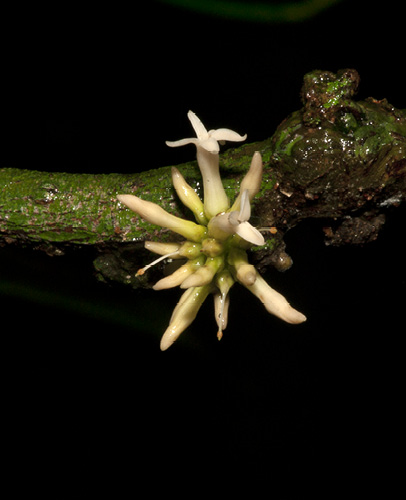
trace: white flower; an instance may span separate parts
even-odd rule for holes
[[[232,234],[236,234],[248,242],[260,246],[265,244],[262,234],[248,222],[251,214],[251,210],[250,203],[256,194],[259,192],[261,184],[263,171],[263,166],[261,154],[257,151],[254,154],[248,171],[241,183],[240,188],[240,192],[231,208],[227,212],[212,218],[209,224],[209,234],[216,234],[219,239],[223,233],[223,237],[227,237]]]
[[[239,211],[236,210],[231,212],[219,214],[211,219],[208,226],[208,235],[220,239],[227,239],[231,234],[236,234],[246,241],[255,245],[261,246],[265,244],[264,238],[261,233],[248,222],[251,214],[248,192],[246,189],[242,194],[241,201],[241,206]]]
[[[197,160],[203,177],[204,197],[203,203],[196,192],[186,181],[177,168],[172,167],[172,180],[179,199],[193,212],[197,223],[174,216],[155,204],[132,195],[119,195],[118,200],[150,223],[168,228],[184,237],[187,241],[174,243],[160,242],[145,242],[145,248],[161,256],[138,271],[137,275],[141,275],[150,267],[167,258],[188,259],[175,272],[154,284],[154,291],[179,286],[185,290],[171,317],[170,323],[161,340],[161,349],[166,350],[191,323],[209,293],[214,295],[215,318],[218,328],[217,338],[221,339],[227,324],[230,299],[229,291],[236,281],[242,284],[262,301],[267,311],[290,323],[300,323],[306,320],[305,316],[291,307],[283,296],[271,288],[248,261],[246,250],[252,244],[261,246],[266,242],[261,233],[249,223],[251,212],[251,202],[261,186],[263,168],[261,154],[257,151],[253,156],[249,170],[241,182],[240,191],[231,208],[222,184],[219,171],[218,142],[226,140],[239,141],[246,138],[228,129],[222,129],[207,131],[195,114],[190,111],[188,116],[198,137],[166,143],[170,146],[179,146],[191,143],[197,146]]]
[[[202,148],[213,154],[218,154],[219,150],[219,146],[218,141],[222,142],[225,141],[243,141],[246,139],[246,135],[242,136],[235,132],[229,129],[223,128],[220,129],[207,131],[201,121],[194,112],[189,111],[187,115],[192,125],[197,136],[196,138],[188,138],[175,141],[166,141],[166,144],[171,147],[176,147],[190,144],[194,144],[198,147]]]
[[[197,149],[197,159],[202,176],[204,195],[204,214],[208,220],[217,214],[226,210],[229,208],[229,201],[222,184],[219,171],[219,146],[218,141],[242,141],[246,139],[246,135],[242,136],[235,132],[225,128],[207,131],[198,117],[192,111],[188,111],[188,117],[195,131],[197,138],[188,138],[172,142],[167,140],[166,144],[171,147],[176,147],[194,143]]]

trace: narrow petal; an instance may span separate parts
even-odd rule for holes
[[[176,141],[167,141],[165,142],[167,146],[172,147],[178,147],[190,144],[195,144],[196,146],[199,142],[199,140],[195,138],[187,138]]]
[[[229,141],[238,142],[246,140],[247,136],[246,134],[242,136],[235,132],[229,129],[223,128],[222,128],[214,130],[210,130],[208,134],[209,134],[210,137],[219,141]]]
[[[249,242],[255,245],[260,246],[264,245],[265,241],[263,235],[247,221],[246,221],[239,224],[237,228],[236,232],[240,237]]]
[[[206,231],[205,227],[197,224],[191,221],[187,221],[168,213],[162,208],[154,203],[141,199],[133,195],[118,195],[117,197],[119,201],[138,214],[145,220],[153,224],[167,228],[183,236],[187,239],[195,242],[200,241],[204,236]]]
[[[199,118],[198,118],[194,112],[190,111],[189,111],[187,115],[193,127],[198,138],[198,139],[203,140],[207,139],[209,134]]]
[[[204,214],[204,208],[203,203],[200,199],[198,195],[195,191],[186,181],[183,176],[180,172],[176,167],[172,167],[172,176],[173,184],[178,195],[182,203],[186,206],[193,212],[196,219],[198,223],[205,225],[207,224],[207,220]]]
[[[170,323],[161,340],[160,347],[163,351],[169,348],[177,339],[182,332],[192,323],[196,316],[198,311],[206,298],[211,288],[209,284],[208,286],[198,287],[186,290],[186,291],[182,296],[177,307],[176,307]]]
[[[254,285],[245,287],[249,290],[261,300],[268,312],[291,324],[298,324],[306,321],[306,317],[303,314],[291,307],[285,297],[270,287],[262,277],[257,272],[257,278]]]

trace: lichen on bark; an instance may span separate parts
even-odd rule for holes
[[[399,205],[406,198],[406,111],[397,109],[385,100],[367,99],[359,102],[354,99],[359,83],[359,75],[355,70],[347,69],[334,73],[327,71],[314,71],[305,75],[301,94],[304,107],[288,116],[269,139],[228,150],[220,155],[220,166],[225,188],[232,200],[238,192],[240,180],[248,168],[253,153],[259,149],[264,159],[264,175],[262,187],[253,204],[253,216],[258,225],[276,228],[268,234],[265,248],[253,248],[253,258],[259,268],[271,264],[281,269],[288,267],[290,259],[285,255],[283,238],[287,231],[303,220],[310,218],[323,218],[326,242],[337,245],[366,243],[376,238],[383,224],[387,208]],[[131,175],[115,174],[100,175],[51,173],[5,168],[0,170],[0,244],[14,243],[37,246],[54,255],[62,254],[70,246],[93,245],[98,253],[94,264],[100,278],[129,284],[134,287],[149,286],[155,278],[153,271],[140,278],[135,276],[137,269],[145,264],[147,253],[143,251],[143,240],[173,240],[173,233],[147,223],[118,203],[117,194],[132,193],[162,206],[168,211],[183,217],[188,215],[177,198],[171,183],[170,166]],[[198,189],[201,179],[196,161],[177,166],[189,183]]]

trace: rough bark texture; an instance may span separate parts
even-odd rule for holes
[[[262,188],[254,203],[253,213],[255,225],[277,228],[275,234],[268,234],[266,247],[253,249],[253,258],[260,267],[272,264],[283,270],[290,264],[284,250],[283,235],[302,220],[309,218],[326,218],[324,229],[327,243],[336,245],[365,243],[376,238],[384,222],[386,208],[400,204],[406,197],[406,111],[398,110],[385,100],[377,101],[373,97],[361,102],[353,100],[360,80],[356,70],[344,70],[336,74],[326,71],[315,71],[305,75],[302,91],[303,108],[293,113],[284,120],[270,139],[229,150],[220,155],[220,166],[225,187],[232,200],[238,192],[239,182],[249,165],[253,152],[260,150],[264,160],[264,176]],[[121,193],[132,193],[161,205],[168,211],[184,217],[188,215],[171,186],[170,166],[133,175],[110,174],[104,175],[49,173],[26,170],[0,169],[0,244],[18,243],[40,247],[51,255],[62,255],[68,246],[94,245],[99,253],[94,263],[100,278],[140,286],[149,286],[155,279],[154,273],[148,273],[141,278],[135,276],[137,269],[150,260],[143,248],[143,240],[175,240],[173,233],[147,223],[118,203],[116,196]],[[198,186],[201,179],[196,161],[177,166],[191,186]]]

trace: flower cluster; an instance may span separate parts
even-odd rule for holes
[[[161,340],[161,349],[165,351],[194,320],[201,305],[211,292],[214,297],[214,306],[219,338],[220,340],[227,325],[229,302],[229,291],[235,282],[239,282],[262,301],[267,311],[290,323],[297,324],[306,320],[305,316],[290,306],[284,297],[269,286],[253,266],[248,262],[247,251],[252,245],[264,245],[264,236],[249,223],[251,201],[259,191],[262,179],[263,164],[260,152],[255,152],[249,169],[240,185],[240,192],[231,207],[220,177],[219,166],[219,141],[243,141],[246,137],[228,129],[207,130],[195,114],[189,110],[188,117],[198,137],[165,143],[172,148],[192,143],[197,147],[197,159],[203,180],[204,202],[186,181],[178,169],[172,168],[173,185],[182,203],[193,212],[196,222],[185,220],[167,212],[158,205],[128,194],[118,196],[119,201],[150,223],[168,228],[184,237],[186,241],[179,243],[145,242],[145,248],[161,256],[138,272],[142,274],[151,266],[166,258],[186,260],[174,273],[158,281],[153,288],[159,290],[178,286],[185,290],[173,312],[170,323]]]

